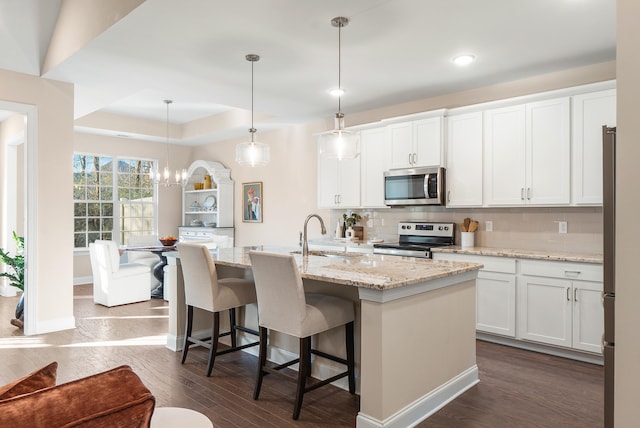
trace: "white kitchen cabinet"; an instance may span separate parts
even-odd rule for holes
[[[438,116],[430,118],[394,124],[388,126],[389,138],[391,146],[391,168],[410,168],[426,166],[442,166],[443,124],[443,116]]]
[[[601,339],[603,332],[603,308],[600,300],[602,291],[602,266],[544,261],[523,260],[521,264],[521,274],[518,280],[517,295],[518,303],[517,338],[596,353],[601,353]]]
[[[483,172],[482,168],[483,142],[483,121],[482,112],[471,113],[452,116],[447,117],[447,141],[446,148],[447,156],[446,169],[446,181],[447,193],[446,206],[451,207],[468,207],[483,206]]]
[[[360,158],[339,160],[335,159],[328,159],[318,153],[318,208],[360,207]]]
[[[616,89],[583,94],[572,97],[572,181],[573,203],[577,205],[602,205],[602,126],[616,127]]]
[[[481,263],[485,267],[479,271],[476,281],[476,331],[490,333],[514,338],[516,334],[516,260],[511,258],[479,256],[461,254],[437,253],[433,254],[433,260],[444,260]]]
[[[543,205],[565,205],[570,203],[570,103],[568,97],[554,99],[484,111],[484,189],[485,205],[490,206]]]
[[[361,161],[361,206],[365,208],[380,208],[385,207],[384,198],[384,178],[383,173],[391,168],[390,155],[390,147],[388,139],[388,129],[385,127],[360,131]]]

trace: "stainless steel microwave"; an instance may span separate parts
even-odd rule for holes
[[[389,206],[430,205],[445,205],[444,195],[445,191],[445,169],[442,167],[420,167],[418,168],[398,169],[386,171],[384,173],[385,204]]]

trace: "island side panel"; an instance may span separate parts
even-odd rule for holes
[[[454,285],[384,303],[362,301],[361,348],[361,407],[357,426],[399,426],[399,418],[415,417],[416,410],[407,407],[418,404],[418,413],[423,412],[435,401],[433,397],[437,388],[466,373],[476,378],[461,391],[451,391],[451,387],[445,393],[453,393],[453,397],[477,382],[475,335],[475,280],[468,280]],[[442,400],[442,391],[438,399]]]

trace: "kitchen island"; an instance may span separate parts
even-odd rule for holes
[[[479,381],[475,355],[475,280],[481,264],[439,261],[392,256],[351,254],[340,257],[313,255],[306,257],[296,254],[296,259],[306,288],[343,296],[353,293],[356,310],[356,368],[360,397],[360,409],[356,421],[356,427],[407,427],[424,419]],[[178,351],[182,346],[185,314],[184,293],[180,263],[176,254],[169,254],[165,280],[170,304],[169,331],[166,347]],[[212,250],[219,275],[251,277],[249,250],[288,252],[287,249],[272,247],[245,247]],[[320,344],[329,347],[342,341],[329,340]],[[323,372],[314,366],[314,375]]]

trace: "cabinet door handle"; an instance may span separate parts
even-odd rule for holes
[[[568,286],[566,289],[566,295],[567,301],[571,301],[570,294],[570,289]]]
[[[413,164],[416,164],[417,162],[417,154],[415,153],[414,152],[412,158]]]
[[[342,203],[341,202],[341,195],[339,194],[338,193],[337,198],[338,204]]]
[[[577,297],[577,293],[578,289],[576,288],[574,288],[574,302],[578,302]]]
[[[523,200],[523,202],[525,198],[524,197],[524,188],[521,188],[521,200]]]
[[[449,189],[447,192],[447,203],[450,203],[450,195],[451,191]]]
[[[527,199],[530,200],[531,198],[531,188],[527,188]]]
[[[409,153],[408,156],[408,161],[409,165],[412,165],[412,153]]]

